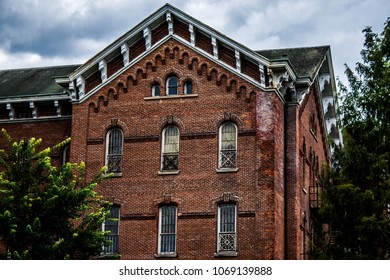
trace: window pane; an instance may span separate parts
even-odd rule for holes
[[[109,217],[105,220],[104,225],[104,231],[110,231],[110,233],[109,234],[105,236],[105,239],[110,241],[110,244],[104,247],[103,253],[106,254],[114,254],[118,252],[119,240],[119,211],[119,207],[112,207],[110,208]]]
[[[107,158],[107,162],[108,172],[120,173],[122,168],[122,143],[123,139],[122,132],[120,129],[116,128],[109,131],[108,137]]]
[[[233,204],[226,204],[220,206],[220,232],[222,233],[226,233],[231,232],[229,233],[235,232],[235,205]]]
[[[233,204],[224,204],[219,206],[219,214],[218,231],[219,229],[218,236],[218,251],[236,251],[236,206]]]
[[[117,155],[122,154],[122,133],[120,129],[114,129],[109,132],[109,143],[108,154],[111,155]]]
[[[231,123],[226,123],[228,124],[224,124],[221,130],[221,150],[235,150],[236,148],[236,127],[235,125]]]
[[[160,208],[160,214],[160,253],[171,253],[176,251],[176,206],[165,206]]]
[[[178,93],[178,79],[175,77],[170,77],[168,80],[167,85],[168,91],[168,95],[177,95]]]
[[[187,94],[192,94],[192,82],[186,82],[184,88],[184,93]]]
[[[152,88],[152,96],[160,96],[160,86],[158,84],[154,84]]]
[[[179,151],[179,131],[177,127],[173,126],[172,126],[165,129],[164,142],[164,153],[178,153]]]
[[[237,129],[234,123],[227,123],[222,125],[220,129],[220,139],[219,162],[219,168],[233,169],[237,167],[236,163],[237,161]]]

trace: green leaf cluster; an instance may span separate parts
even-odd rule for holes
[[[106,217],[110,204],[102,199],[95,191],[96,186],[104,177],[104,169],[90,181],[85,181],[85,164],[68,163],[60,167],[56,167],[52,163],[51,156],[54,150],[59,149],[69,143],[70,139],[65,140],[54,147],[38,150],[42,140],[33,138],[14,142],[4,129],[3,134],[7,140],[10,147],[0,150],[0,240],[6,247],[12,259],[90,259],[99,255],[103,245],[107,242],[102,231],[102,223]]]

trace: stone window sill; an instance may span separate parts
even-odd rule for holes
[[[158,253],[160,254],[155,254],[154,257],[157,258],[175,258],[177,257],[177,253]]]
[[[224,169],[220,168],[222,169],[216,169],[216,172],[219,173],[229,173],[238,172],[238,168],[222,168]]]
[[[198,94],[178,94],[180,95],[176,95],[158,96],[152,96],[144,97],[144,100],[159,100],[170,99],[191,98],[198,97]]]
[[[222,252],[218,252],[214,254],[214,257],[237,257],[238,255],[239,254],[235,251],[220,251]]]
[[[176,171],[158,171],[158,175],[177,175],[181,172],[178,170],[174,170]]]

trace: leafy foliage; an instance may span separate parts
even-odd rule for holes
[[[100,254],[102,247],[106,242],[101,226],[110,205],[101,198],[94,190],[103,177],[104,169],[89,182],[85,182],[85,165],[68,163],[58,168],[52,165],[51,155],[54,150],[59,149],[69,143],[70,138],[53,147],[38,151],[41,140],[32,138],[27,141],[14,142],[3,128],[3,134],[7,139],[10,147],[7,151],[0,149],[0,239],[6,247],[12,259],[88,259]]]
[[[346,65],[346,73],[349,84],[349,88],[339,82],[341,104],[339,112],[343,129],[344,146],[335,148],[334,159],[335,165],[333,169],[325,169],[321,182],[325,187],[323,206],[321,212],[323,220],[331,226],[331,237],[325,252],[328,258],[345,259],[384,259],[390,257],[390,184],[389,175],[390,137],[390,17],[385,24],[384,30],[380,35],[373,33],[370,27],[364,28],[365,38],[364,48],[361,52],[363,62],[356,64],[355,72]]]

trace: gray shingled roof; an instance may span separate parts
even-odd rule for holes
[[[288,48],[286,49],[275,49],[256,51],[256,52],[265,57],[271,60],[284,60],[288,59],[291,63],[294,69],[299,77],[309,77],[313,79],[321,66],[326,54],[329,49],[329,46],[319,46],[317,47]]]
[[[0,70],[0,99],[15,98],[23,98],[35,96],[40,96],[62,94],[63,92],[63,88],[55,82],[55,77],[66,77],[80,65],[69,65],[67,66],[41,67],[37,68],[16,69],[6,70]]]
[[[19,69],[0,70],[0,99],[35,97],[40,96],[62,94],[64,89],[54,81],[54,77],[66,77],[81,65],[69,65],[65,66],[59,66]],[[256,51],[259,54],[271,60],[284,60],[288,59],[291,63],[299,77],[309,77],[313,79],[318,71],[325,57],[326,53],[329,49],[329,46],[320,46],[318,47],[290,48],[288,49],[276,49]]]

